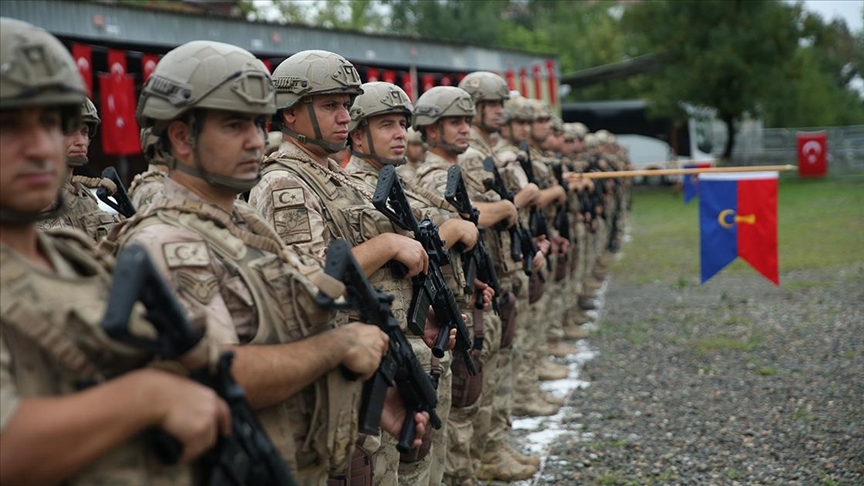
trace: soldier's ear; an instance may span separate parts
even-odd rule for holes
[[[181,159],[192,156],[191,131],[189,126],[185,121],[175,120],[168,125],[166,132],[175,156]]]
[[[296,114],[295,109],[292,107],[281,110],[282,123],[286,125],[293,125],[296,121]]]
[[[350,144],[353,149],[362,148],[365,137],[365,130],[362,128],[358,128],[352,131],[351,131],[349,135],[350,139]]]

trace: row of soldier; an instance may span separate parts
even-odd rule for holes
[[[0,229],[2,332],[0,336],[0,482],[12,484],[196,484],[206,476],[191,461],[237,430],[225,398],[183,376],[193,363],[211,370],[223,350],[234,353],[230,369],[279,455],[299,484],[475,484],[479,480],[524,480],[537,473],[540,459],[517,451],[510,442],[511,416],[555,415],[563,402],[540,391],[539,381],[566,377],[568,369],[549,360],[575,351],[569,341],[585,336],[582,328],[625,224],[628,188],[620,182],[592,182],[574,174],[622,167],[627,161],[609,133],[586,134],[585,126],[562,124],[542,102],[511,96],[502,77],[485,71],[468,74],[458,87],[435,87],[412,103],[399,86],[379,82],[362,84],[352,64],[337,54],[313,50],[291,55],[270,74],[252,54],[238,47],[212,41],[190,41],[165,55],[142,90],[137,115],[150,168],[129,186],[135,213],[127,218],[98,211],[90,189],[95,185],[122,194],[111,180],[71,176],[71,168],[87,163],[87,148],[100,120],[63,45],[43,29],[2,18]],[[111,339],[101,326],[115,269],[113,255],[135,246],[143,247],[189,318],[205,334],[199,346],[170,361]],[[358,411],[367,399],[362,382],[378,374],[396,335],[360,321],[369,314],[322,305],[321,296],[344,301],[346,286],[323,269],[336,240],[347,241],[352,258],[374,286],[392,295],[390,310],[435,389],[434,407],[415,408],[407,391],[388,393],[379,413],[381,433],[358,434]],[[410,205],[407,217],[432,229],[438,252],[386,210],[395,207],[376,192],[380,180],[395,178]],[[457,309],[455,317],[417,308],[418,286],[438,267]],[[179,443],[179,462],[166,465],[142,431],[160,427]],[[473,277],[467,254],[482,246],[491,267]],[[147,334],[154,315],[135,306],[128,326]],[[457,208],[451,192],[455,165],[471,204]],[[344,170],[332,157],[348,145],[351,156]],[[266,125],[279,129],[278,146],[267,147]],[[416,439],[396,450],[407,429]],[[453,321],[463,322],[471,336],[465,340]],[[254,484],[247,475],[227,484]]]

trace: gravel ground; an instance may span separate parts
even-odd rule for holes
[[[864,265],[783,273],[778,289],[756,274],[720,274],[705,286],[655,283],[631,284],[624,265],[613,264],[602,313],[588,343],[597,356],[584,364],[579,378],[591,384],[572,392],[544,461],[544,469],[535,484],[864,484]]]

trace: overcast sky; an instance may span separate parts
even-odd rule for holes
[[[827,22],[836,17],[844,19],[852,32],[856,32],[862,30],[862,8],[864,8],[864,0],[804,0],[805,6],[808,10],[818,12]]]

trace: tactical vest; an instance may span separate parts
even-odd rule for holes
[[[183,199],[166,200],[155,202],[129,220],[117,237],[120,242],[128,238],[133,227],[162,223],[187,229],[201,236],[232,274],[239,275],[252,295],[258,326],[250,345],[262,345],[294,342],[333,328],[345,322],[316,304],[314,298],[320,288],[332,295],[341,293],[340,285],[324,273],[319,263],[286,250],[275,231],[255,214],[254,209],[239,201],[235,203],[236,212],[248,225],[248,230],[240,227],[225,213],[209,204]],[[274,444],[292,468],[302,475],[304,469],[343,469],[348,462],[357,433],[357,415],[362,383],[346,380],[339,369],[334,369],[288,400],[258,412],[258,416]]]
[[[59,255],[58,272],[49,272],[33,267],[10,249],[0,246],[0,334],[10,353],[10,372],[20,398],[61,396],[75,392],[84,384],[97,383],[140,367],[149,361],[150,356],[109,338],[99,325],[106,308],[111,278],[108,269],[112,263],[109,259],[96,259],[84,235],[70,230],[58,230],[46,235],[39,234],[39,243],[47,254]],[[110,484],[124,486],[193,484],[190,467],[162,465],[155,456],[152,442],[137,438],[118,447],[88,466],[65,484],[72,485]],[[130,326],[133,330],[152,329],[143,317],[143,309],[136,306],[130,319]]]
[[[155,168],[151,168],[143,173],[136,175],[128,189],[128,194],[132,203],[135,208],[142,208],[151,202],[161,189],[164,181],[168,177],[166,172]]]

